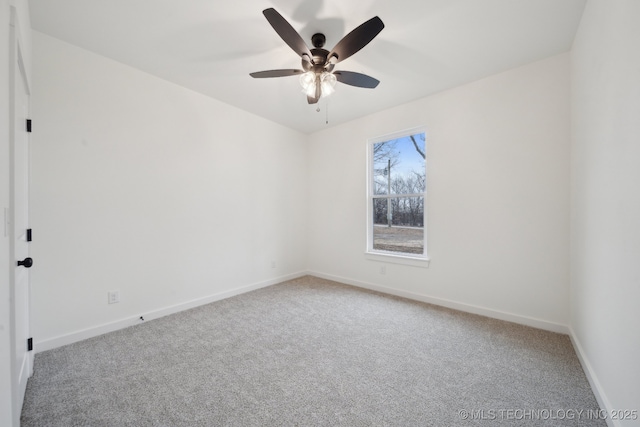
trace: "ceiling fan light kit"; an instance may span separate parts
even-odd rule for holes
[[[310,49],[294,28],[273,8],[263,10],[263,14],[274,29],[287,45],[292,48],[301,59],[302,70],[296,69],[288,69],[272,70],[250,73],[253,78],[269,78],[299,75],[300,82],[309,104],[316,104],[321,97],[328,96],[335,91],[336,82],[363,88],[375,88],[380,82],[376,79],[364,74],[348,71],[334,71],[335,65],[353,55],[373,40],[384,27],[382,20],[377,16],[365,22],[341,39],[331,52],[323,48],[326,38],[322,33],[315,33],[311,39],[314,48]]]
[[[309,97],[316,97],[316,93],[319,85],[320,89],[320,97],[325,97],[331,95],[335,90],[334,88],[337,81],[336,75],[325,71],[321,73],[316,73],[312,71],[308,71],[300,75],[300,83],[302,87],[302,92],[306,94]]]

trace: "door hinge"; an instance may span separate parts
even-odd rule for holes
[[[26,240],[27,242],[31,242],[32,240],[32,229],[27,229],[26,232]]]
[[[28,338],[27,343],[27,347],[28,351],[32,351],[33,349],[33,340],[32,338]]]
[[[32,132],[32,120],[30,119],[26,119],[26,131],[28,132]]]

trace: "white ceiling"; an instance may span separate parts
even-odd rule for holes
[[[54,0],[30,0],[32,27],[36,30],[139,69],[305,133],[310,133],[493,74],[569,50],[579,23],[586,0],[269,0]],[[308,105],[295,76],[270,79],[252,79],[249,72],[283,68],[300,68],[300,59],[277,35],[262,14],[262,10],[272,6],[296,29],[309,45],[312,33],[323,32],[327,40],[325,47],[329,50],[347,33],[373,16],[380,16],[386,28],[364,49],[337,65],[336,69],[365,73],[382,81],[375,90],[356,88],[338,83],[335,93],[317,105]],[[329,125],[325,123],[328,111]]]

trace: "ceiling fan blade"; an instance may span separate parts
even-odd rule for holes
[[[274,29],[278,34],[299,56],[304,57],[306,54],[308,58],[312,57],[310,50],[300,35],[274,8],[268,8],[263,11],[264,15]]]
[[[337,71],[333,73],[336,77],[337,81],[349,85],[364,88],[376,88],[380,81],[370,76],[363,74],[355,72],[347,71]]]
[[[377,35],[384,28],[384,24],[378,16],[375,16],[352,31],[340,40],[329,55],[329,60],[333,56],[337,57],[331,63],[337,63],[349,57],[361,49],[374,39]]]
[[[263,78],[282,77],[291,76],[301,74],[305,72],[303,70],[293,69],[280,69],[276,70],[270,70],[250,73],[250,76],[256,78]]]
[[[319,98],[315,98],[310,96],[307,96],[307,100],[309,104],[316,104],[319,100]]]

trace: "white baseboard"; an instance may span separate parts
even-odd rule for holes
[[[569,326],[531,317],[501,311],[445,299],[396,289],[351,279],[313,271],[308,271],[308,274],[314,276],[371,290],[415,300],[483,316],[507,321],[553,332],[565,334],[569,334]]]
[[[298,272],[256,283],[232,289],[201,298],[188,301],[167,307],[143,313],[144,321],[152,320],[172,314],[231,297],[244,293],[301,277],[307,274],[306,272]],[[140,316],[129,317],[104,324],[76,331],[71,333],[40,341],[34,343],[34,349],[35,353],[52,349],[97,336],[141,323]]]
[[[607,414],[611,414],[613,408],[610,402],[606,396],[602,387],[588,359],[580,342],[574,332],[573,328],[569,327],[569,335],[576,353],[598,403],[601,409],[607,412]],[[620,421],[611,419],[612,418],[607,415],[606,422],[609,427],[621,427]]]

